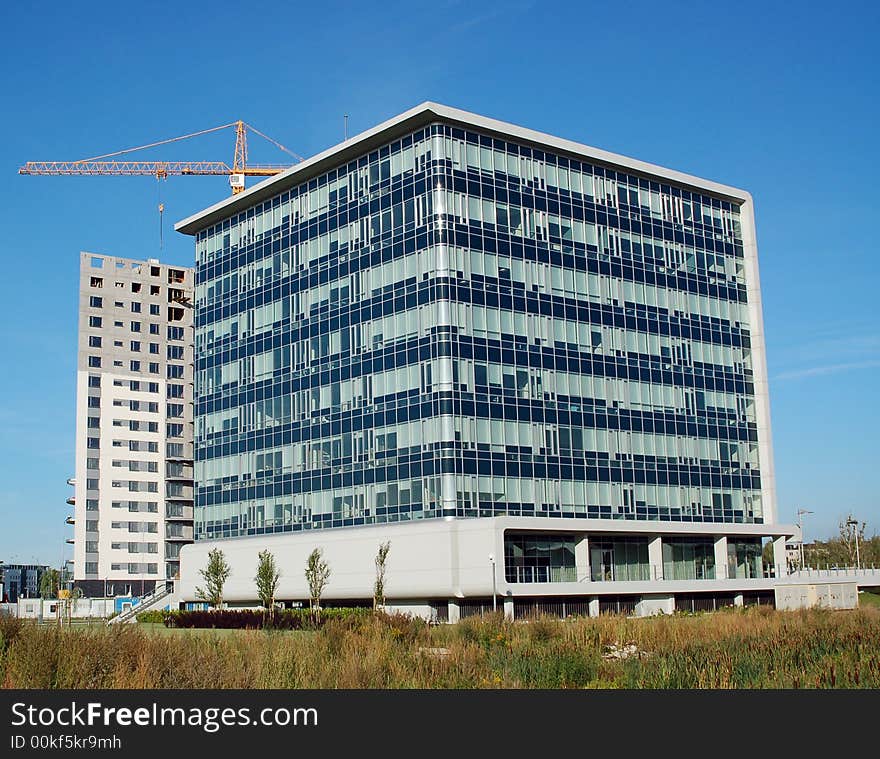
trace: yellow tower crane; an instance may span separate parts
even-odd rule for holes
[[[243,121],[239,120],[231,123],[153,143],[76,161],[28,161],[19,170],[18,174],[55,176],[76,175],[155,176],[159,180],[175,175],[228,175],[233,195],[245,190],[244,176],[273,176],[285,170],[291,165],[247,165],[247,130],[251,131],[267,140],[299,161],[305,160],[279,143]],[[230,128],[235,128],[236,139],[232,166],[220,161],[148,161],[110,160],[122,155],[179,141]]]

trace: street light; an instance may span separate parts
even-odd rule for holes
[[[800,548],[800,569],[803,571],[805,562],[804,555],[804,545],[803,516],[809,514],[813,514],[814,512],[804,509],[797,509],[797,515],[798,519],[797,523],[801,533]]]
[[[497,603],[496,580],[495,562],[495,558],[494,554],[489,554],[488,558],[491,565],[492,573],[493,601],[493,612],[497,612]]]
[[[858,525],[858,521],[854,519],[850,516],[845,523],[847,527],[852,526],[857,527],[854,533],[855,537],[856,547],[856,553],[857,569],[860,569],[859,539]]]

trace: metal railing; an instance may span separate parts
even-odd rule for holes
[[[867,567],[847,566],[832,565],[821,568],[808,567],[801,569],[793,569],[788,574],[789,577],[814,577],[818,578],[827,577],[855,576],[868,577],[876,577],[880,580],[880,568],[876,567],[873,564]]]
[[[170,595],[174,592],[174,586],[173,581],[166,581],[164,585],[160,588],[156,588],[153,592],[142,597],[137,604],[108,620],[108,625],[113,624],[128,622],[135,618],[137,614],[147,610],[158,602]]]
[[[519,566],[507,567],[507,582],[525,583],[578,582],[576,567],[564,567],[542,566],[537,567]]]

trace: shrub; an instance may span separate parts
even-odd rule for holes
[[[136,615],[136,619],[138,623],[163,623],[165,619],[163,610],[150,610],[148,611],[142,612]]]
[[[371,610],[363,608],[331,608],[322,610],[321,618],[316,622],[308,609],[290,609],[277,612],[272,620],[261,610],[246,609],[234,610],[167,611],[162,613],[162,620],[166,627],[175,628],[230,629],[261,629],[292,630],[315,629],[330,620],[339,620],[343,622],[354,622],[371,614]]]

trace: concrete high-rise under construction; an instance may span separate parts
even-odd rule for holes
[[[75,477],[69,481],[75,488],[73,517],[67,517],[74,529],[74,583],[88,596],[142,594],[179,575],[179,548],[193,539],[192,419],[193,269],[162,264],[156,260],[140,261],[85,252],[80,256],[79,329],[77,380]]]

